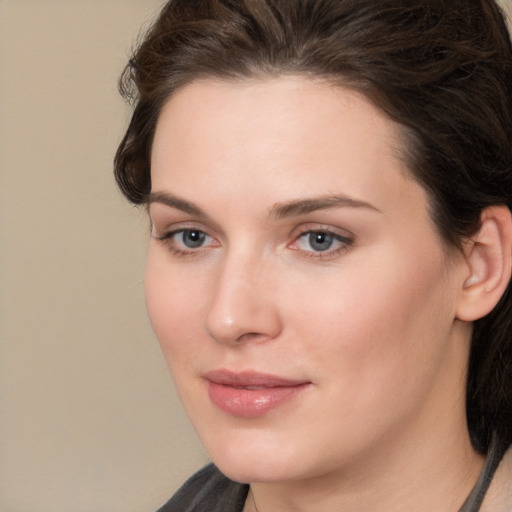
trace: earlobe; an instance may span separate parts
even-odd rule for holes
[[[509,209],[505,206],[493,206],[483,209],[480,220],[480,227],[475,235],[464,245],[464,256],[469,273],[463,283],[457,311],[457,318],[466,321],[474,321],[487,315],[496,305],[505,291],[510,280],[511,275],[512,249],[512,218]]]

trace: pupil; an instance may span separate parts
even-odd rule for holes
[[[186,246],[190,248],[196,248],[201,246],[205,238],[205,234],[200,231],[194,230],[186,230],[183,235],[183,241]]]
[[[332,246],[333,240],[332,236],[326,233],[316,232],[318,233],[311,233],[309,237],[309,241],[312,248],[317,251],[326,251]]]

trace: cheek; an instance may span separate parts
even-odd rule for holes
[[[145,294],[147,311],[154,331],[169,365],[176,366],[185,357],[193,352],[194,344],[198,342],[198,333],[202,331],[202,318],[204,309],[205,291],[206,284],[204,279],[190,279],[189,274],[182,271],[174,265],[170,265],[166,257],[155,250],[149,249],[147,259],[145,277]]]
[[[313,360],[317,359],[318,367],[331,369],[326,375],[330,374],[346,385],[353,385],[357,382],[357,389],[362,393],[373,393],[376,386],[399,386],[415,380],[421,372],[428,373],[434,371],[436,359],[442,358],[443,346],[449,335],[453,320],[450,293],[445,281],[442,255],[431,254],[427,259],[420,249],[417,254],[409,253],[407,258],[400,258],[400,254],[395,251],[380,248],[378,258],[371,254],[334,274],[313,288],[305,282],[297,284],[304,299],[299,302],[288,300],[294,306],[287,314],[296,333],[306,346],[304,350],[310,353]]]

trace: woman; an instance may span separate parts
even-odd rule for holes
[[[196,0],[170,0],[136,52],[123,76],[122,93],[136,102],[132,120],[116,156],[115,171],[120,188],[130,201],[147,206],[152,226],[145,283],[148,312],[186,410],[213,463],[191,478],[161,511],[478,511],[512,511],[512,455],[507,450],[511,440],[512,357],[510,303],[512,168],[512,48],[502,14],[493,0],[382,0]]]

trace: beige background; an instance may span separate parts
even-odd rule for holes
[[[507,19],[509,23],[509,29],[512,33],[512,0],[497,0],[498,4],[500,4],[502,7],[506,15]]]
[[[146,320],[143,302],[143,263],[147,232],[145,216],[127,204],[116,189],[111,174],[111,161],[129,114],[116,92],[116,81],[140,26],[156,12],[162,0],[0,0],[0,512],[151,512],[169,496],[182,480],[207,460],[178,405],[163,359]],[[502,1],[512,13],[511,0]]]
[[[0,0],[0,512],[149,512],[155,510],[192,471],[206,460],[179,406],[163,359],[146,319],[143,300],[143,265],[147,231],[145,216],[126,203],[114,186],[111,160],[129,115],[116,89],[116,82],[141,24],[156,11],[161,2],[154,0]]]

